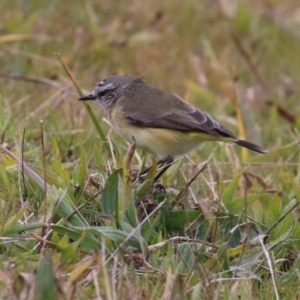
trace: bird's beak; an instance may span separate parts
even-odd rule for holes
[[[95,100],[96,98],[97,97],[93,94],[90,94],[79,98],[79,100],[83,101],[90,100]]]

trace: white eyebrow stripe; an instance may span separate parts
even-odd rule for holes
[[[112,83],[105,85],[99,85],[99,83],[95,86],[94,90],[98,90],[96,91],[101,90],[101,91],[104,90],[109,89],[109,87],[113,86],[113,83]]]
[[[108,84],[104,86],[108,88],[110,87],[114,84],[112,83]]]

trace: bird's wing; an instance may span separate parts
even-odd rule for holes
[[[142,127],[163,128],[182,131],[189,132],[199,132],[215,136],[215,137],[236,139],[235,135],[210,117],[204,113],[174,96],[178,100],[180,100],[175,107],[172,105],[158,109],[154,113],[152,108],[151,110],[143,109],[135,110],[126,117],[131,124]]]

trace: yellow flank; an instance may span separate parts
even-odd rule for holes
[[[230,140],[198,132],[185,132],[161,128],[149,128],[136,126],[129,124],[128,120],[124,118],[124,114],[121,109],[123,108],[114,107],[113,112],[108,114],[111,123],[115,131],[126,140],[132,144],[134,138],[138,147],[140,147],[162,158],[169,156],[175,156],[185,154],[198,147],[201,142],[208,141],[226,141],[230,142]]]

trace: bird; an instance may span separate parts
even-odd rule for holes
[[[202,142],[211,141],[221,141],[227,143],[232,143],[259,153],[264,154],[269,153],[266,149],[253,143],[237,138],[234,134],[201,110],[191,105],[175,95],[166,91],[150,85],[141,78],[130,75],[114,75],[98,82],[91,93],[80,98],[81,101],[93,100],[100,105],[107,115],[108,120],[115,131],[124,139],[129,142],[135,141],[137,147],[139,147],[159,157],[160,159],[159,163],[166,162],[171,163],[176,156],[183,155],[197,148]]]

